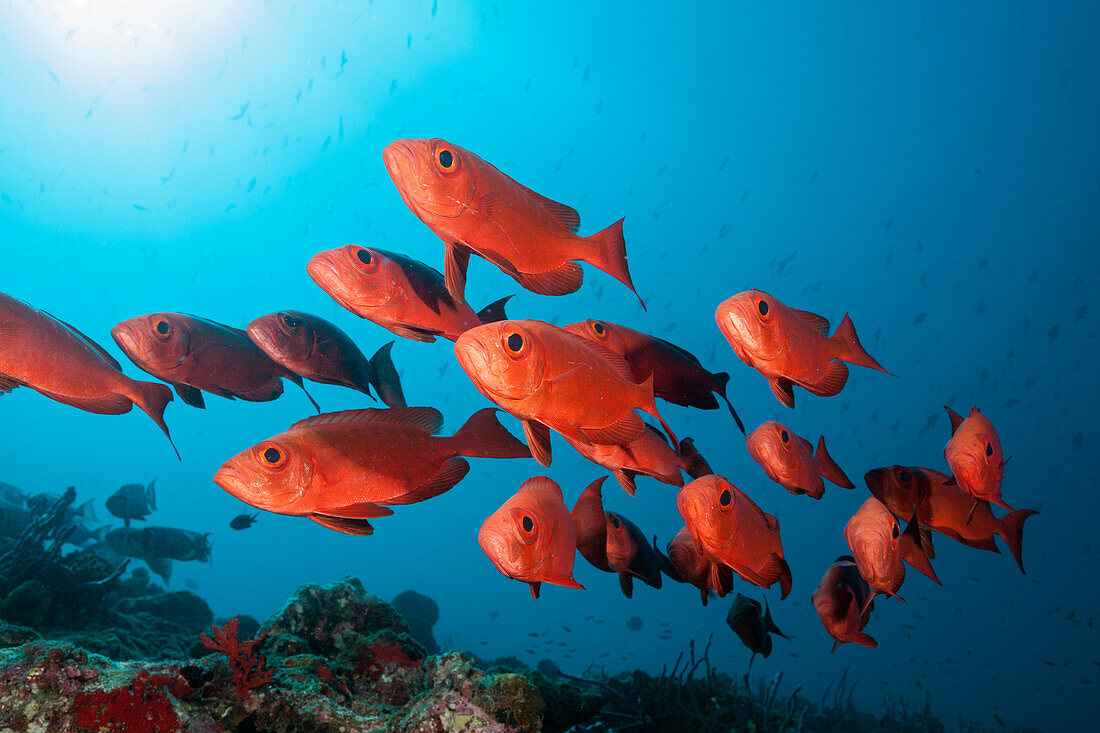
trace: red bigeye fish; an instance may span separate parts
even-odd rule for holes
[[[247,335],[270,359],[303,378],[322,383],[349,387],[372,397],[371,384],[378,391],[378,395],[388,407],[407,407],[396,369],[390,356],[393,342],[383,345],[369,361],[345,332],[329,322],[317,316],[296,311],[284,311],[266,315],[252,321],[247,328]]]
[[[576,235],[581,219],[575,210],[531,191],[469,151],[440,139],[424,140],[396,140],[383,150],[384,165],[408,208],[446,243],[445,268],[447,288],[458,299],[464,299],[466,272],[471,253],[485,258],[532,292],[545,295],[565,295],[579,290],[584,274],[577,261],[587,262],[619,280],[637,294],[629,274],[621,220],[589,238]]]
[[[595,567],[606,572],[614,572],[607,561],[607,540],[606,519],[602,502],[602,485],[607,477],[603,476],[592,482],[579,496],[572,510],[571,515],[577,531],[577,549],[586,560]]]
[[[713,473],[695,447],[692,439],[686,438],[680,442],[680,452],[673,450],[661,432],[646,422],[646,428],[638,438],[625,446],[592,444],[566,437],[566,441],[587,459],[613,472],[623,489],[633,497],[636,489],[635,476],[647,476],[671,485],[680,486],[684,484],[680,471],[684,471],[694,478]]]
[[[953,479],[968,494],[973,498],[972,511],[981,502],[994,503],[1010,511],[1015,511],[1001,498],[1000,491],[1004,466],[1007,462],[1004,458],[998,435],[990,421],[974,406],[966,419],[945,406],[951,422],[952,436],[944,448],[944,457],[953,475]]]
[[[171,437],[163,416],[166,407],[173,398],[170,390],[164,385],[130,379],[122,373],[120,364],[98,344],[70,325],[0,291],[0,395],[24,385],[55,401],[96,414],[125,414],[136,405],[158,425],[171,442]]]
[[[315,408],[320,412],[319,406],[305,390],[300,376],[273,361],[251,341],[245,331],[205,319],[178,313],[156,313],[126,320],[115,326],[110,333],[118,346],[142,370],[172,385],[185,403],[200,408],[205,407],[202,390],[229,399],[237,398],[249,401],[272,401],[283,393],[282,377],[288,379],[301,387]]]
[[[770,420],[762,424],[747,437],[747,447],[749,454],[764,470],[769,477],[795,495],[807,494],[816,499],[821,499],[824,491],[823,477],[844,488],[851,489],[855,487],[827,452],[823,435],[819,439],[816,456],[812,444],[796,435],[786,426]]]
[[[923,533],[927,530],[934,530],[970,547],[998,553],[994,537],[999,535],[1009,548],[1022,573],[1024,569],[1022,558],[1022,538],[1024,521],[1039,512],[1025,509],[1013,511],[1000,518],[995,517],[988,503],[982,503],[974,510],[972,498],[956,484],[950,483],[947,475],[927,468],[893,466],[873,470],[865,476],[866,484],[876,496],[903,496],[914,492],[925,496],[914,514],[922,530],[922,544],[930,557],[931,540]]]
[[[437,335],[453,341],[466,330],[487,323],[505,319],[504,305],[511,296],[496,301],[477,313],[461,298],[455,299],[446,289],[442,275],[430,266],[395,252],[349,244],[343,247],[321,252],[314,256],[307,265],[307,273],[327,294],[348,311],[373,322],[399,336],[420,342],[434,342]]]
[[[866,473],[864,479],[872,495],[884,504],[891,513],[901,521],[908,523],[916,519],[920,510],[928,498],[930,485],[926,474],[901,466],[874,469]]]
[[[897,593],[905,578],[904,560],[938,584],[941,584],[930,564],[920,542],[917,523],[911,523],[905,532],[901,531],[898,521],[885,505],[875,497],[868,498],[848,523],[844,534],[861,576],[866,580],[873,592],[871,598],[880,593],[902,599]]]
[[[526,448],[499,424],[491,407],[475,413],[452,437],[432,437],[444,421],[439,411],[429,407],[406,408],[349,410],[315,416],[295,423],[287,431],[259,443],[226,462],[214,476],[215,483],[235,497],[256,508],[290,516],[303,516],[336,531],[360,536],[374,533],[368,520],[393,514],[389,506],[411,504],[429,499],[450,489],[469,472],[469,464],[462,457],[517,458],[530,456]]]
[[[783,599],[789,594],[792,580],[789,568],[784,558],[778,520],[773,516],[765,513],[745,494],[722,476],[710,475],[693,481],[682,488],[677,497],[677,507],[694,541],[710,559],[729,566],[742,578],[758,586],[767,588],[779,581]]]
[[[684,581],[676,572],[666,556],[657,549],[655,536],[651,544],[638,527],[621,515],[614,512],[605,511],[607,544],[606,549],[607,561],[612,570],[618,573],[621,590],[626,598],[632,598],[633,588],[633,578],[638,578],[648,585],[658,589],[662,587],[662,572],[679,583]]]
[[[677,448],[676,438],[656,409],[650,379],[643,384],[635,383],[624,359],[605,348],[542,321],[520,320],[490,324],[472,329],[461,335],[455,345],[456,357],[476,388],[485,396],[523,422],[525,436],[535,458],[544,466],[551,465],[550,428],[575,441],[604,445],[629,445],[644,432],[645,424],[635,410],[641,410],[658,419]]]
[[[600,344],[623,357],[627,362],[636,381],[641,382],[653,374],[655,396],[677,405],[707,409],[717,409],[719,405],[715,395],[720,396],[726,403],[741,432],[745,432],[744,426],[726,395],[729,373],[712,373],[706,370],[694,355],[668,341],[613,323],[589,319],[585,321],[564,326],[564,330]]]
[[[698,548],[685,525],[667,544],[666,554],[672,566],[683,580],[699,588],[701,595],[702,605],[707,606],[711,591],[723,598],[732,588],[732,571],[727,565],[717,565]]]
[[[577,545],[577,530],[565,505],[560,487],[548,477],[535,477],[525,481],[521,488],[481,525],[478,538],[481,548],[497,569],[506,577],[530,584],[532,597],[538,599],[542,582],[571,588],[584,589],[572,576]]]
[[[718,326],[739,358],[767,378],[777,399],[787,407],[794,407],[793,385],[797,385],[819,396],[834,396],[842,390],[848,378],[848,368],[843,361],[889,373],[863,349],[847,313],[833,336],[828,336],[829,322],[820,315],[790,308],[762,290],[750,290],[731,297],[718,306],[715,316]]]
[[[828,634],[834,638],[833,652],[843,643],[850,642],[871,648],[879,646],[875,639],[862,631],[869,619],[869,613],[874,607],[870,601],[871,589],[859,573],[852,555],[842,555],[829,567],[812,597],[812,603]]]
[[[784,638],[789,639],[781,632],[772,619],[765,600],[763,608],[759,602],[738,593],[727,614],[726,623],[734,631],[745,646],[752,652],[749,668],[757,653],[766,658],[771,654],[773,646],[771,634],[776,634]]]

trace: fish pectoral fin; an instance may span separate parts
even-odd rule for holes
[[[354,519],[363,519],[378,518],[393,515],[392,510],[373,502],[360,502],[334,507],[327,507],[324,511],[318,514],[335,518]]]
[[[522,423],[526,441],[534,458],[542,465],[548,467],[551,463],[550,428],[541,423],[527,420]]]
[[[553,269],[542,273],[528,273],[516,272],[513,276],[524,288],[537,294],[554,296],[565,295],[575,292],[581,287],[583,280],[583,271],[579,265],[572,261],[568,261]]]
[[[772,553],[761,569],[755,573],[759,585],[768,588],[778,581],[781,586],[781,599],[785,599],[791,589],[792,580],[790,570],[785,560],[776,553]]]
[[[852,639],[853,642],[869,648],[877,648],[878,644],[876,640],[868,634],[861,632],[857,632]]]
[[[367,520],[338,517],[319,514],[312,514],[307,517],[320,525],[338,532],[351,535],[361,536],[365,536],[373,534],[374,528]]]
[[[445,248],[445,262],[444,271],[446,288],[455,299],[465,302],[464,292],[466,281],[466,275],[470,256],[470,252],[456,243],[448,243]]]
[[[626,445],[639,437],[645,429],[645,423],[635,411],[631,409],[624,412],[619,419],[606,426],[600,427],[583,427],[578,429],[590,443],[601,445]]]
[[[815,395],[826,397],[834,396],[840,392],[845,385],[849,375],[849,370],[846,364],[838,360],[834,360],[827,365],[824,375],[815,383],[801,385]]]
[[[632,471],[624,469],[619,469],[614,471],[614,475],[624,490],[632,497],[635,495],[636,487],[634,479],[636,474]]]
[[[562,587],[585,590],[585,587],[575,580],[570,573],[570,575],[564,575],[553,578],[547,578],[545,581]]]
[[[780,377],[769,379],[769,383],[776,398],[785,406],[794,409],[794,404],[793,383]]]
[[[633,591],[633,580],[631,576],[624,572],[619,571],[618,574],[622,592],[626,598],[631,599]]]
[[[205,402],[201,390],[192,386],[180,383],[172,383],[172,385],[182,401],[191,406],[201,409],[205,409]]]
[[[469,463],[461,457],[453,457],[444,461],[435,475],[430,481],[399,497],[382,502],[387,505],[405,505],[425,501],[441,494],[452,488],[470,471]]]

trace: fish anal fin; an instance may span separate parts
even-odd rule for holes
[[[878,643],[874,638],[863,632],[858,632],[852,637],[851,641],[868,648],[878,648]]]
[[[397,335],[410,340],[426,343],[430,343],[434,342],[438,333],[429,331],[398,323],[395,323],[387,326],[388,330]]]
[[[36,389],[43,395],[61,403],[96,414],[123,414],[129,412],[133,404],[129,398],[120,394],[107,394],[96,397],[80,397],[53,393],[40,389]]]
[[[454,487],[470,470],[469,463],[462,457],[452,457],[443,461],[437,473],[430,481],[403,495],[383,502],[387,505],[403,505],[415,503],[430,499],[443,493]]]
[[[529,585],[530,592],[533,599],[536,600],[540,597],[541,587],[541,582],[530,582]]]
[[[347,519],[369,519],[389,516],[393,514],[392,510],[373,502],[358,502],[334,507],[326,507],[323,512],[318,513],[329,517]]]
[[[837,359],[828,364],[823,374],[816,383],[800,385],[806,389],[816,395],[825,397],[834,396],[840,392],[846,384],[849,374],[848,366]]]
[[[23,385],[23,383],[11,376],[1,373],[0,374],[0,394],[9,392]]]
[[[638,438],[645,429],[645,424],[639,415],[633,410],[627,410],[615,421],[607,426],[599,427],[583,427],[578,429],[590,443],[601,445],[626,445]]]
[[[635,495],[636,488],[635,479],[636,473],[625,469],[619,469],[614,471],[614,475],[624,490],[632,497]]]
[[[308,518],[322,526],[344,534],[360,536],[367,536],[373,534],[374,528],[366,519],[356,519],[336,517],[318,514],[311,514]]]
[[[514,273],[514,278],[526,289],[537,294],[555,296],[566,295],[576,292],[581,286],[583,282],[583,270],[575,262],[569,261],[553,269],[542,273]]]
[[[621,591],[626,598],[631,599],[633,591],[633,582],[632,578],[629,574],[620,571],[618,573]]]

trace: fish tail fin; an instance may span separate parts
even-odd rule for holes
[[[321,411],[319,404],[316,401],[305,388],[303,378],[299,375],[288,370],[283,376],[296,384],[300,388],[316,410],[319,415]]]
[[[842,642],[838,639],[834,639],[834,641],[833,645],[830,652],[834,652],[838,649]]]
[[[508,318],[505,312],[505,304],[514,296],[510,295],[491,303],[483,308],[476,314],[481,323],[485,324],[507,320]]]
[[[107,534],[111,531],[112,527],[109,525],[103,525],[92,532],[92,538],[95,543],[101,543],[105,542]]]
[[[167,437],[178,459],[182,460],[178,450],[173,442],[167,425],[163,417],[166,407],[174,399],[171,389],[163,384],[150,382],[136,381],[137,393],[130,399],[157,424]]]
[[[497,408],[485,408],[473,414],[461,428],[451,437],[455,442],[457,455],[482,458],[522,458],[531,456],[529,448],[522,442],[517,439],[497,420]]]
[[[828,452],[825,443],[824,436],[820,436],[815,457],[818,464],[818,471],[821,476],[835,484],[847,489],[853,489],[856,487],[832,458]]]
[[[742,434],[746,434],[746,430],[742,421],[729,399],[727,395],[727,388],[730,377],[729,373],[723,372],[713,374],[718,386],[717,393],[726,403],[730,413]]]
[[[625,241],[623,233],[623,218],[592,236],[581,238],[590,245],[579,259],[593,265],[626,285],[638,298],[644,311],[646,308],[645,303],[637,292],[628,269]]]
[[[1022,573],[1026,574],[1022,560],[1022,549],[1023,527],[1024,523],[1029,517],[1038,513],[1036,510],[1022,509],[1010,513],[999,520],[1002,529],[1001,536],[1008,546],[1014,557]]]
[[[85,521],[88,522],[99,522],[98,518],[95,513],[93,505],[94,499],[89,499],[75,509],[75,514]]]
[[[643,411],[655,418],[659,421],[670,440],[673,449],[679,452],[679,441],[668,424],[659,413],[656,406],[653,388],[654,377],[651,373],[641,385],[648,395],[649,404],[641,407]]]
[[[372,382],[382,402],[391,408],[401,408],[407,405],[398,373],[391,356],[392,348],[395,342],[391,341],[379,348],[369,361],[373,374]]]
[[[840,350],[839,358],[849,363],[870,368],[893,375],[879,364],[864,348],[860,342],[850,317],[847,313],[831,338],[836,343]]]
[[[874,638],[863,632],[857,632],[853,637],[851,641],[869,648],[877,648],[878,644]]]
[[[698,450],[692,438],[685,438],[680,443],[680,456],[684,463],[684,471],[694,479],[697,479],[714,473],[712,469],[708,463]]]
[[[154,478],[149,483],[146,488],[146,496],[148,505],[151,510],[156,510],[156,491],[155,487],[156,483],[156,479]]]
[[[765,600],[765,614],[763,619],[765,628],[768,631],[789,640],[789,639],[777,626],[771,616],[769,607],[766,597]]]

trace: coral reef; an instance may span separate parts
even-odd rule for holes
[[[204,634],[200,635],[201,642],[208,649],[225,654],[229,665],[234,673],[234,682],[238,695],[245,697],[250,690],[269,684],[273,677],[273,671],[266,668],[266,658],[255,650],[262,643],[267,634],[262,634],[254,639],[242,642],[238,638],[238,620],[235,616],[221,628],[212,625],[213,639]]]

